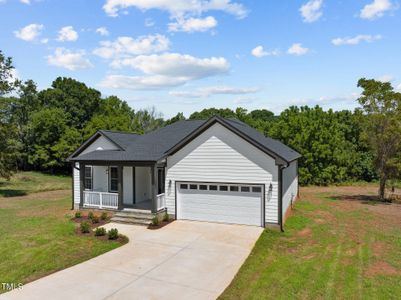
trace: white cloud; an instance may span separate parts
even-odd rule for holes
[[[263,47],[264,46],[258,46],[253,49],[252,48],[251,54],[256,57],[260,58],[266,56],[278,56],[280,53],[280,51],[276,49],[271,51],[265,51]]]
[[[103,36],[108,36],[109,34],[109,32],[106,27],[101,27],[97,28],[95,32]]]
[[[352,37],[336,38],[332,40],[332,44],[337,45],[335,46],[346,45],[356,45],[360,43],[361,42],[373,42],[381,39],[382,38],[381,35],[358,35],[354,37]]]
[[[168,50],[170,43],[169,39],[162,35],[157,34],[155,35],[142,36],[135,39],[131,37],[119,37],[113,41],[104,41],[100,42],[101,47],[97,48],[93,51],[94,54],[106,59],[113,59],[117,60],[122,57],[126,57],[132,55],[146,54],[164,51]]]
[[[184,0],[106,0],[106,1],[103,7],[104,11],[110,16],[118,16],[119,10],[124,10],[130,7],[134,7],[143,11],[154,9],[158,9],[168,11],[172,17],[188,15],[199,15],[208,11],[223,11],[236,16],[239,18],[245,18],[248,12],[242,4],[232,2],[231,0],[190,0],[192,1]]]
[[[30,0],[20,0],[21,3],[29,5],[30,4],[31,4]]]
[[[31,24],[22,28],[18,31],[14,31],[14,33],[16,37],[25,41],[29,41],[31,42],[36,40],[41,34],[43,29],[44,29],[44,25],[40,24]]]
[[[321,10],[323,2],[323,0],[311,0],[301,6],[300,11],[303,18],[303,21],[307,23],[311,23],[317,21],[322,15],[323,14]]]
[[[365,19],[371,20],[379,18],[383,16],[385,12],[392,10],[396,7],[392,4],[390,0],[374,0],[373,2],[364,6],[360,12],[360,18]]]
[[[159,55],[154,54],[152,55],[142,55],[131,58],[121,59],[113,62],[113,67],[131,67],[140,70],[144,73],[150,75],[154,75],[169,76],[177,78],[183,78],[187,81],[222,74],[227,72],[229,68],[229,65],[225,58],[221,57],[201,58],[194,57],[189,55],[185,55],[177,53],[166,53]]]
[[[401,92],[401,84],[399,84],[396,88],[396,90]]]
[[[375,79],[382,82],[390,82],[394,80],[396,78],[392,75],[388,74],[385,74],[381,76]]]
[[[194,91],[173,91],[169,92],[169,94],[176,97],[189,98],[205,98],[214,95],[218,94],[223,95],[240,95],[256,93],[258,90],[258,88],[242,88],[227,86],[213,86],[209,87],[198,88]]]
[[[63,42],[66,41],[76,41],[78,38],[78,33],[74,30],[72,26],[65,26],[60,29],[58,33],[57,41]]]
[[[213,28],[217,26],[217,20],[212,16],[207,16],[209,17],[201,18],[187,18],[187,19],[182,17],[176,18],[176,21],[172,23],[169,23],[168,26],[169,31],[176,32],[204,32]]]
[[[60,47],[55,50],[54,54],[47,57],[48,64],[53,66],[65,68],[72,71],[80,69],[87,69],[93,67],[92,63],[86,57],[86,52],[83,50],[73,51]]]
[[[113,75],[107,76],[101,83],[102,87],[151,90],[182,85],[190,81],[218,75],[227,73],[229,68],[228,62],[223,58],[197,58],[192,56],[175,53],[167,53],[159,55],[154,54],[147,56],[143,55],[112,62],[117,67],[128,66],[143,72],[144,76],[135,76]]]
[[[293,55],[299,56],[307,54],[309,51],[309,49],[304,47],[299,43],[295,43],[288,49],[287,53]]]
[[[100,86],[106,88],[121,89],[144,90],[157,90],[177,86],[184,84],[186,82],[185,78],[175,78],[167,76],[136,76],[114,75],[108,75],[100,84]]]

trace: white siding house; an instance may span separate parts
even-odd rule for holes
[[[106,131],[100,131],[93,136],[71,155],[69,159],[73,166],[73,202],[75,208],[85,207],[124,210],[147,210],[153,214],[168,213],[172,218],[261,226],[272,224],[283,226],[286,213],[298,196],[298,153],[278,141],[266,137],[247,125],[237,120],[213,117],[208,120],[191,120],[178,122],[144,135]]]

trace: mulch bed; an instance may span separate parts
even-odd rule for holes
[[[103,236],[95,236],[95,234],[94,230],[98,227],[102,226],[110,222],[110,216],[106,219],[104,220],[100,219],[100,215],[99,218],[99,222],[97,223],[93,223],[91,219],[86,215],[83,215],[79,218],[72,217],[74,218],[70,219],[77,224],[78,224],[75,229],[75,233],[80,236],[93,236],[97,238],[98,239],[106,241],[116,241],[122,244],[126,244],[128,242],[128,238],[126,236],[119,234],[118,238],[114,240],[110,240],[107,235]],[[87,222],[89,225],[89,232],[87,233],[82,233],[80,229],[80,224],[83,222]]]
[[[148,229],[155,230],[155,229],[159,229],[169,224],[175,220],[170,220],[168,221],[160,221],[158,225],[154,225],[152,224],[148,225]]]

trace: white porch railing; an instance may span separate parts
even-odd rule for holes
[[[161,209],[165,208],[165,194],[163,193],[156,196],[157,211],[161,210]]]
[[[118,194],[116,193],[101,192],[91,191],[85,191],[83,192],[84,196],[84,200],[83,203],[84,207],[88,207],[103,208],[117,209],[118,207]]]

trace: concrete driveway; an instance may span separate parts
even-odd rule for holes
[[[107,224],[107,228],[116,228],[131,239],[129,243],[119,248],[70,268],[55,273],[23,286],[22,290],[17,290],[1,295],[0,299],[91,299],[214,299],[219,296],[231,281],[250,252],[263,229],[257,227],[208,223],[204,222],[176,221],[160,229],[150,230],[142,226],[115,224]]]

